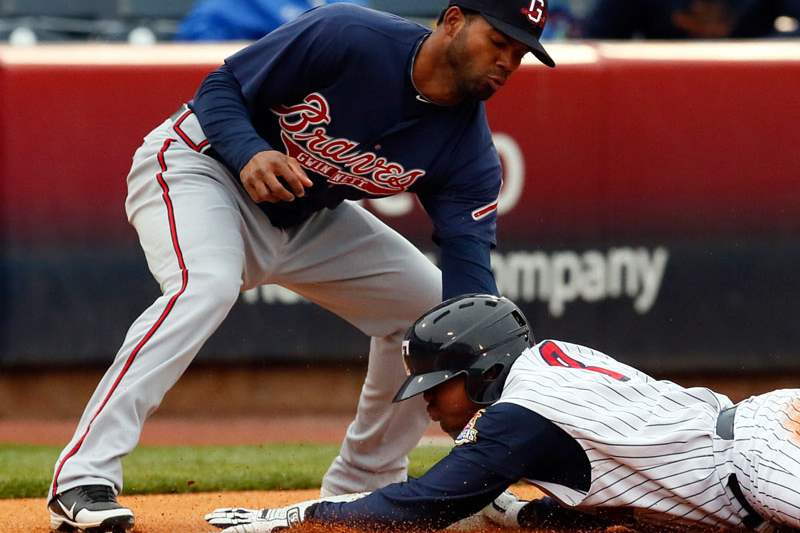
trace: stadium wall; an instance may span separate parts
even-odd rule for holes
[[[527,63],[486,106],[505,173],[500,202],[499,245],[492,260],[502,292],[521,304],[540,337],[563,338],[591,345],[653,371],[800,369],[796,300],[800,292],[800,197],[797,193],[800,131],[800,42],[650,44],[552,44],[557,70]],[[124,213],[125,175],[141,138],[191,96],[202,77],[243,43],[212,46],[159,45],[147,49],[112,45],[42,46],[28,49],[0,48],[0,212],[2,247],[0,266],[0,367],[108,362],[130,323],[153,299],[158,292]],[[344,322],[281,288],[269,286],[244,293],[229,318],[199,356],[206,362],[348,360],[365,357],[368,345],[362,335]],[[413,197],[400,196],[364,204],[435,258],[428,220]]]

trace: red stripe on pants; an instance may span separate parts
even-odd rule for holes
[[[166,206],[172,242],[182,276],[182,283],[179,291],[172,296],[164,310],[158,319],[139,342],[129,355],[122,370],[117,377],[104,399],[87,426],[85,431],[77,443],[64,457],[58,465],[54,477],[52,492],[54,496],[58,493],[58,478],[66,462],[80,450],[94,422],[108,402],[139,353],[160,327],[172,310],[179,297],[183,294],[188,283],[188,271],[185,265],[178,238],[172,201],[169,195],[169,188],[163,175],[167,170],[165,154],[170,145],[177,140],[169,138],[164,142],[157,156],[161,171],[155,176],[162,190],[162,197]]]

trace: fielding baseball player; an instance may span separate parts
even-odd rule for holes
[[[314,9],[232,56],[204,80],[193,100],[150,133],[134,156],[128,180],[127,214],[140,239],[149,267],[164,293],[132,325],[118,354],[90,400],[73,437],[56,462],[48,504],[53,529],[124,529],[133,526],[133,512],[115,502],[123,483],[121,459],[136,446],[143,425],[235,303],[241,291],[264,284],[278,283],[344,318],[372,338],[367,375],[354,421],[323,483],[323,495],[369,490],[406,478],[407,452],[416,445],[428,422],[421,399],[392,406],[391,398],[405,376],[398,350],[404,333],[418,315],[445,297],[472,292],[496,293],[489,252],[494,245],[501,166],[490,135],[482,102],[503,85],[529,51],[550,67],[555,65],[538,40],[547,18],[545,0],[453,0],[434,31],[394,16],[352,5],[336,4]],[[435,241],[441,249],[441,272],[410,243],[351,200],[388,196],[407,191],[415,193],[433,221]],[[270,335],[270,323],[252,335]]]
[[[488,295],[471,295],[451,299],[427,312],[410,328],[402,348],[410,375],[394,398],[402,402],[423,393],[431,418],[455,438],[455,448],[421,478],[388,486],[349,502],[313,501],[278,509],[218,509],[205,518],[228,533],[267,532],[306,520],[374,529],[387,527],[442,528],[487,506],[485,514],[502,525],[529,527],[592,523],[608,525],[632,518],[675,524],[703,524],[717,528],[767,528],[768,523],[800,528],[800,389],[774,391],[733,405],[728,398],[705,388],[685,388],[668,381],[656,380],[593,349],[552,339],[535,344],[523,313],[509,300]],[[550,496],[534,502],[519,502],[502,491],[523,478]]]

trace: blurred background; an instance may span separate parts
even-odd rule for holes
[[[800,97],[800,0],[551,0],[545,43],[559,66],[551,71],[529,60],[486,107],[505,174],[500,202],[499,245],[492,260],[501,291],[519,303],[533,323],[537,338],[560,338],[590,345],[654,374],[687,384],[706,383],[737,398],[779,386],[799,386],[800,297]],[[65,419],[70,430],[133,319],[159,294],[124,213],[125,175],[142,137],[192,95],[199,82],[227,56],[322,0],[0,0],[0,419]],[[368,340],[346,323],[280,287],[268,286],[245,294],[156,416],[218,416],[307,413],[349,416],[353,411],[365,369]],[[363,203],[436,259],[428,218],[410,196]],[[446,1],[363,0],[354,2],[432,25]]]
[[[258,38],[283,23],[290,20],[310,8],[338,0],[127,0],[0,0],[0,39],[14,45],[28,45],[39,42],[92,41],[143,44],[165,41],[214,41]],[[613,39],[643,38],[652,39],[783,37],[798,34],[798,0],[551,0],[545,38],[555,40],[590,38]],[[354,3],[393,13],[430,26],[447,3],[443,0],[348,0]]]

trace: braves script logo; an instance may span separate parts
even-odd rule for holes
[[[396,194],[405,191],[419,178],[425,175],[425,171],[417,169],[406,171],[403,166],[369,151],[358,151],[359,143],[345,138],[332,137],[328,135],[325,126],[331,123],[330,108],[326,99],[320,93],[312,93],[305,97],[302,103],[290,106],[278,106],[271,110],[280,117],[281,137],[289,156],[293,157],[306,168],[319,174],[326,176],[329,183],[354,187],[370,194],[383,196]]]
[[[529,8],[521,10],[532,23],[538,27],[543,28],[546,21],[546,9],[545,0],[531,0]]]

